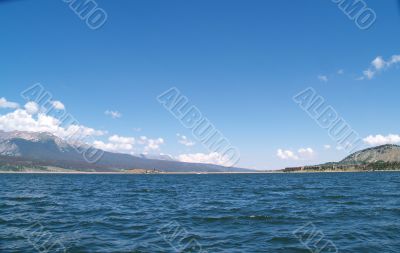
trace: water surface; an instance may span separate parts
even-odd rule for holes
[[[111,252],[268,252],[297,253],[320,249],[324,252],[355,252],[400,252],[400,173],[340,173],[294,174],[220,175],[70,175],[48,174],[0,174],[0,252]]]

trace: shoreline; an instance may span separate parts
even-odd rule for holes
[[[366,171],[353,170],[349,171],[309,171],[289,172],[277,171],[243,172],[171,172],[149,173],[141,173],[119,172],[94,172],[72,171],[38,171],[0,171],[0,174],[47,174],[74,175],[72,174],[81,175],[221,175],[230,174],[234,175],[263,174],[305,174],[328,173],[363,173],[386,172],[400,172],[400,170],[384,170]]]
[[[42,171],[25,171],[21,172],[17,171],[0,171],[0,174],[81,174],[85,175],[85,174],[89,175],[94,174],[101,174],[108,175],[106,174],[125,175],[173,175],[175,174],[180,175],[178,174],[185,175],[196,175],[217,174],[264,174],[281,173],[285,173],[283,172],[230,172],[171,172],[149,173],[140,173],[118,172],[84,172],[76,171],[66,172],[46,171],[40,172]]]

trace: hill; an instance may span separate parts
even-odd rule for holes
[[[400,146],[391,144],[385,145],[369,148],[356,152],[348,156],[339,162],[331,162],[319,165],[288,168],[286,168],[282,171],[287,172],[306,172],[349,171],[372,171],[395,170],[400,170]]]
[[[339,164],[367,164],[380,162],[393,163],[400,162],[400,146],[396,145],[388,144],[389,145],[384,145],[370,148],[359,151],[352,154],[340,161]]]

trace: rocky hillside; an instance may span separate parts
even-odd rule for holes
[[[367,164],[381,162],[392,163],[396,163],[400,162],[400,146],[396,145],[383,145],[359,151],[350,155],[338,163],[341,164]]]

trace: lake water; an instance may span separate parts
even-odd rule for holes
[[[280,252],[284,253],[319,252],[400,252],[400,173],[342,173],[294,174],[211,175],[80,175],[30,174],[0,174],[0,252],[152,252]]]

